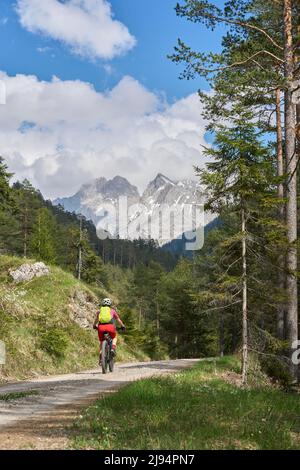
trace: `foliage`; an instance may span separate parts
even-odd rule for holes
[[[236,358],[225,358],[215,361],[203,361],[192,369],[165,377],[145,379],[129,385],[115,394],[102,398],[86,409],[75,423],[71,436],[71,447],[77,449],[113,450],[120,449],[139,449],[210,450],[236,450],[299,449],[299,427],[295,420],[300,411],[300,404],[298,395],[279,390],[269,385],[263,385],[251,388],[241,388],[238,373],[238,362]]]
[[[7,354],[6,366],[2,366],[0,380],[7,379],[23,379],[34,375],[62,373],[93,368],[98,365],[99,344],[97,336],[91,327],[87,329],[80,327],[76,322],[72,312],[79,310],[83,316],[90,319],[91,309],[97,311],[100,299],[108,295],[113,298],[113,294],[101,288],[94,286],[90,287],[75,279],[73,275],[64,271],[57,267],[51,266],[51,275],[33,279],[28,283],[15,285],[8,274],[9,269],[16,269],[24,263],[23,258],[12,257],[1,255],[0,260],[0,339],[5,341]],[[148,356],[139,349],[128,347],[120,336],[118,358],[125,361],[133,360],[137,358],[145,360]]]
[[[209,194],[209,208],[217,213],[223,226],[214,231],[215,246],[209,246],[212,237],[207,236],[208,247],[198,257],[199,267],[196,274],[205,275],[193,297],[200,307],[216,318],[215,324],[223,351],[237,347],[240,340],[241,328],[236,320],[241,314],[241,292],[245,279],[241,264],[241,241],[247,242],[247,304],[251,324],[258,326],[269,335],[290,338],[289,351],[266,351],[277,361],[277,355],[291,355],[291,338],[295,339],[297,326],[294,242],[295,212],[291,205],[296,204],[294,186],[295,173],[291,169],[297,157],[287,149],[289,143],[281,140],[281,133],[293,141],[293,136],[287,121],[280,118],[284,111],[292,111],[288,97],[291,86],[287,72],[291,58],[295,84],[299,77],[298,59],[296,51],[299,46],[299,31],[298,22],[300,11],[300,2],[292,2],[292,29],[291,34],[294,47],[288,58],[287,16],[284,12],[284,2],[253,0],[228,0],[222,5],[217,2],[203,0],[183,0],[176,5],[177,16],[212,30],[221,25],[225,27],[220,52],[194,50],[180,38],[170,59],[184,68],[180,77],[189,80],[201,76],[207,80],[213,92],[198,92],[203,105],[203,116],[208,122],[207,129],[215,139],[215,145],[204,151],[212,160],[199,175]],[[241,232],[242,208],[246,215],[246,234]],[[285,99],[283,103],[278,103],[278,96]],[[259,353],[262,361],[264,357],[260,349]],[[286,316],[285,328],[282,319]]]
[[[41,348],[49,354],[53,356],[58,359],[63,359],[67,352],[68,342],[68,338],[64,330],[57,327],[52,327],[48,329],[43,333],[41,333]]]
[[[33,256],[38,260],[50,263],[55,263],[55,221],[51,213],[46,208],[38,209],[35,223],[33,227],[32,235],[30,241],[31,251]]]

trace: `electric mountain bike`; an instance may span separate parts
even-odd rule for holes
[[[108,333],[104,333],[104,339],[102,343],[102,347],[100,353],[99,361],[99,365],[101,366],[103,374],[106,374],[108,371],[113,372],[114,368],[114,357],[113,344],[112,339],[109,333],[107,332]]]

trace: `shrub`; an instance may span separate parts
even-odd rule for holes
[[[288,370],[287,364],[280,357],[276,356],[270,356],[272,355],[263,357],[260,361],[262,369],[270,378],[276,381],[283,386],[288,387],[291,383],[291,376]]]
[[[49,354],[54,357],[58,359],[62,359],[65,357],[68,346],[68,338],[66,334],[62,329],[55,327],[50,327],[46,332],[42,334],[41,344],[41,348]]]

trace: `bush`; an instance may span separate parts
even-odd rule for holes
[[[281,385],[287,387],[291,384],[292,379],[290,374],[288,370],[288,366],[283,359],[279,357],[274,355],[275,356],[266,356],[260,359],[262,369],[269,377],[277,382]]]
[[[62,359],[65,357],[68,346],[68,338],[65,332],[61,328],[53,327],[48,329],[45,333],[42,334],[41,344],[41,348],[49,354],[54,357],[58,359]]]
[[[152,324],[147,324],[143,331],[143,341],[141,344],[143,351],[153,360],[160,360],[168,358],[167,346],[162,342],[157,334],[156,328]]]

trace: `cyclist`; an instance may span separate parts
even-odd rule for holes
[[[112,307],[112,302],[110,298],[106,298],[102,300],[100,311],[98,312],[94,322],[94,329],[98,330],[98,335],[100,343],[100,352],[102,347],[102,343],[104,340],[104,333],[109,333],[113,341],[112,352],[115,356],[116,351],[117,341],[116,321],[121,327],[122,331],[125,331],[125,326],[118,314]]]

